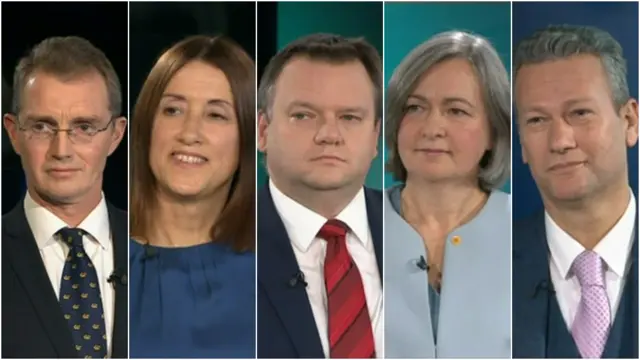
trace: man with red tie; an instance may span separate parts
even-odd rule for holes
[[[259,121],[259,149],[265,154],[269,180],[258,196],[258,358],[374,358],[383,356],[382,343],[382,197],[381,192],[363,187],[372,160],[376,157],[382,107],[382,76],[380,56],[372,46],[362,39],[350,39],[328,34],[313,34],[294,41],[271,59],[261,80],[258,93]]]

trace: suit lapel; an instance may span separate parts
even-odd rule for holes
[[[73,347],[73,340],[66,321],[64,317],[42,259],[33,234],[28,224],[24,210],[23,200],[6,216],[6,223],[12,226],[5,226],[7,238],[1,241],[7,241],[11,254],[9,258],[19,281],[25,289],[41,323],[52,343],[58,356],[62,358],[72,358],[77,357],[77,353]]]
[[[377,193],[373,190],[365,188],[365,192],[368,221],[374,244],[375,253],[380,276],[382,277],[383,271],[383,230],[382,205],[383,199],[381,193]]]
[[[603,357],[634,358],[638,358],[638,233],[638,222],[636,217],[632,240],[633,242],[630,259],[629,270],[625,284],[624,293],[622,298],[627,297],[626,302],[626,312],[624,316],[620,316],[622,306],[625,306],[620,302],[615,322],[622,321],[619,331],[618,336],[622,340],[614,339],[609,339]],[[616,351],[613,351],[614,344],[617,344]]]
[[[112,232],[114,255],[114,269],[120,273],[125,274],[123,283],[113,283],[115,287],[115,311],[114,318],[112,356],[114,358],[128,358],[128,353],[127,349],[128,343],[128,291],[126,271],[128,268],[128,242],[127,213],[117,209],[108,203],[109,221]]]
[[[601,358],[638,358],[637,346],[638,342],[638,325],[637,307],[638,309],[637,268],[638,249],[637,242],[637,218],[636,220],[632,235],[632,247],[628,265],[629,269],[625,279],[623,291],[617,311],[614,315],[614,321],[609,333],[606,345]]]
[[[624,356],[628,356],[632,358],[638,358],[638,278],[638,221],[636,217],[634,232],[632,254],[631,259],[632,259],[630,275],[628,280],[630,287],[630,307],[631,313],[627,318],[631,323],[627,338],[628,342],[624,344],[625,348],[625,352]],[[626,349],[630,349],[627,352]]]
[[[636,222],[635,222],[632,254],[631,259],[632,259],[630,275],[631,275],[627,281],[630,283],[630,294],[631,298],[630,303],[630,307],[631,313],[628,318],[631,323],[629,334],[626,338],[630,341],[625,345],[630,349],[627,353],[629,357],[636,358],[638,357],[638,284],[638,220],[636,216]]]
[[[515,224],[513,244],[514,248],[513,263],[513,326],[514,357],[525,357],[542,358],[546,356],[549,301],[555,301],[551,295],[553,291],[549,271],[549,262],[544,223],[544,213],[540,212],[528,220]]]
[[[299,272],[299,267],[284,225],[275,208],[268,186],[265,186],[259,195],[258,204],[258,267],[259,281],[267,296],[281,320],[298,353],[298,357],[305,358],[321,358],[325,357],[307,294],[303,286],[289,286],[288,282]]]

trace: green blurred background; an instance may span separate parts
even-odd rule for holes
[[[394,70],[405,56],[414,48],[432,36],[438,33],[451,30],[460,30],[467,31],[481,35],[488,39],[495,47],[507,69],[510,73],[511,40],[510,35],[510,2],[474,3],[391,3],[387,2],[384,6],[384,58],[385,84],[387,84]],[[385,173],[385,188],[393,185],[394,181],[390,173]],[[503,190],[510,192],[510,180],[503,186]],[[385,162],[387,157],[385,152]]]

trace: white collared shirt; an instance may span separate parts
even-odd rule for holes
[[[306,290],[325,355],[329,357],[327,296],[324,280],[324,263],[326,251],[326,241],[316,236],[322,226],[326,223],[327,219],[298,203],[281,192],[270,179],[269,186],[275,207],[283,222],[292,245],[300,269],[304,274],[307,283]],[[346,242],[350,254],[359,270],[362,277],[365,295],[372,325],[376,354],[379,359],[383,357],[383,332],[382,287],[372,238],[370,232],[364,192],[362,188],[354,198],[336,217],[349,226]]]
[[[581,296],[581,288],[576,276],[570,272],[573,262],[585,249],[580,243],[559,227],[546,211],[545,218],[546,235],[550,251],[550,274],[556,293],[556,297],[567,328],[570,329],[578,309]],[[632,236],[635,225],[636,209],[636,201],[632,191],[627,208],[621,218],[593,249],[602,259],[605,264],[605,283],[611,311],[611,322],[613,323],[620,301],[624,286],[624,282],[628,267],[630,253],[633,245]]]
[[[96,270],[102,299],[107,340],[108,357],[111,355],[111,349],[115,300],[115,292],[111,284],[106,281],[114,269],[114,259],[111,232],[106,202],[103,196],[101,201],[82,222],[78,227],[88,232],[91,236],[83,235],[83,243],[85,251],[89,256]],[[69,251],[69,247],[65,242],[56,240],[54,236],[59,230],[69,225],[45,208],[36,203],[27,191],[24,202],[25,215],[38,247],[57,299],[60,295],[60,289],[65,260]]]

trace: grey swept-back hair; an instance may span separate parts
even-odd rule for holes
[[[111,63],[104,53],[86,39],[74,36],[66,37],[52,37],[44,40],[31,49],[29,53],[18,62],[14,75],[12,112],[17,115],[20,111],[24,88],[30,76],[39,71],[58,77],[65,80],[84,75],[95,71],[103,78],[108,91],[109,109],[113,117],[120,116],[122,109],[122,98],[120,81]]]
[[[486,192],[499,187],[504,183],[510,174],[511,151],[510,142],[511,133],[510,92],[509,76],[498,54],[491,44],[483,37],[465,32],[457,31],[449,31],[434,36],[411,51],[395,70],[387,87],[385,130],[387,146],[390,151],[388,169],[398,181],[406,182],[407,172],[398,154],[398,135],[400,124],[404,116],[404,110],[408,98],[417,86],[424,73],[434,66],[444,61],[459,58],[468,60],[475,71],[480,83],[484,104],[488,117],[493,145],[492,150],[487,151],[480,162],[479,185]]]
[[[597,56],[600,60],[608,77],[613,103],[618,111],[630,98],[627,80],[627,68],[621,45],[607,32],[596,27],[565,25],[553,25],[536,32],[530,37],[523,40],[517,45],[513,60],[515,77],[522,66],[571,57],[577,55],[587,54]]]

